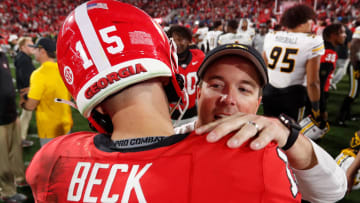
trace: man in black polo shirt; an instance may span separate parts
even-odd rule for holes
[[[19,51],[15,58],[14,64],[16,69],[16,81],[18,90],[21,95],[27,93],[29,89],[29,82],[31,74],[35,69],[34,65],[33,65],[31,56],[33,53],[33,48],[27,45],[33,45],[32,39],[29,37],[21,37],[18,42]],[[26,140],[27,133],[30,121],[32,117],[32,111],[29,111],[22,108],[22,112],[20,116],[20,131],[22,140],[22,146],[25,147],[32,146],[33,142],[29,140]]]
[[[13,85],[12,78],[6,54],[0,49],[0,164],[0,199],[6,202],[21,202],[27,199],[25,195],[16,192],[15,178],[21,181],[25,181],[23,158],[22,157],[21,138],[19,132],[18,122],[16,109],[15,90]]]

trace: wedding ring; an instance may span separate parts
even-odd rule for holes
[[[248,121],[247,124],[249,124],[255,127],[257,132],[259,132],[260,128],[259,127],[256,123],[252,121]]]

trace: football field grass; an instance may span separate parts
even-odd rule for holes
[[[347,74],[343,79],[338,85],[336,90],[330,90],[330,96],[328,102],[328,108],[330,124],[330,131],[321,139],[316,142],[323,147],[327,151],[335,158],[343,148],[349,147],[349,142],[355,131],[360,130],[360,121],[347,121],[347,127],[341,127],[333,125],[331,122],[335,120],[342,102],[344,98],[348,93],[348,87],[349,89],[348,80],[349,82]],[[39,140],[36,135],[37,131],[35,117],[35,112],[30,124],[29,130],[29,134],[28,139],[32,140],[35,142],[34,146],[28,148],[24,148],[23,152],[24,156],[24,161],[26,165],[30,162],[33,156],[38,150],[40,147]],[[88,126],[87,120],[82,117],[77,110],[73,109],[72,108],[74,124],[72,132],[85,131],[90,131],[90,128]],[[344,203],[351,203],[360,202],[360,189],[345,196],[343,200],[338,201]],[[29,198],[28,202],[33,202],[31,195],[31,189],[26,187],[24,188],[18,188],[18,191],[26,194]],[[360,114],[359,97],[352,106],[352,112],[355,114]],[[10,66],[14,75],[14,70],[12,61],[10,58]],[[19,108],[19,112],[21,111]]]

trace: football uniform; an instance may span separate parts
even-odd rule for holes
[[[291,171],[287,166],[287,159],[284,153],[273,142],[261,150],[251,150],[248,142],[238,149],[231,149],[226,146],[227,138],[212,144],[206,142],[205,137],[192,134],[179,134],[168,137],[149,137],[112,141],[108,135],[81,132],[57,138],[39,150],[33,159],[27,171],[27,181],[31,186],[36,202],[43,202],[161,202],[245,202],[250,203],[257,202],[278,203],[301,202],[301,197]]]
[[[248,45],[252,45],[250,44],[252,43],[251,36],[246,33],[235,33],[237,34],[231,33],[226,33],[224,34],[219,36],[218,44],[220,45],[232,43],[243,44]]]
[[[265,115],[277,117],[280,113],[284,113],[299,121],[303,116],[301,113],[303,112],[307,95],[306,86],[306,62],[310,59],[324,54],[324,44],[322,39],[320,36],[304,33],[299,33],[280,31],[268,33],[265,37],[264,44],[264,52],[267,59],[268,66],[269,84],[265,87],[263,97],[264,111]]]
[[[357,132],[356,131],[350,142],[350,147],[343,149],[340,153],[336,158],[336,161],[339,166],[346,172],[347,170],[354,161],[357,154],[358,154],[360,147],[360,140],[359,133],[360,131]],[[354,184],[352,188],[353,190],[360,189],[360,170],[358,170],[358,172],[356,176],[355,177]]]
[[[299,190],[302,196],[302,199],[306,200],[310,202],[333,202],[338,199],[342,198],[346,187],[346,177],[342,169],[336,165],[332,157],[327,152],[314,142],[310,140],[314,150],[315,155],[318,161],[317,165],[312,168],[304,170],[300,170],[292,169],[296,178],[298,182]],[[194,121],[185,124],[174,129],[176,133],[186,133],[190,132],[194,130],[196,121]],[[359,141],[360,144],[360,138]]]
[[[350,77],[350,84],[351,84],[349,93],[349,97],[353,98],[354,99],[358,97],[360,90],[359,92],[360,77],[358,76],[360,73],[360,50],[357,54],[356,52],[357,58],[357,64],[354,68],[351,64]],[[353,39],[357,39],[360,40],[360,26],[358,26],[355,31],[352,37]]]
[[[335,50],[335,48],[331,43],[324,41],[325,47],[325,54],[321,56],[320,67],[320,74],[319,72],[320,80],[320,112],[326,112],[327,101],[328,93],[330,85],[330,81],[333,75],[333,73],[336,67],[336,63],[338,56]]]
[[[188,109],[185,113],[183,117],[183,119],[185,119],[193,117],[197,115],[196,104],[196,87],[198,79],[197,76],[197,71],[205,57],[205,55],[201,50],[197,49],[189,49],[190,53],[188,57],[187,56],[185,61],[179,61],[179,73],[183,76],[185,88],[189,96],[189,102]],[[179,112],[177,109],[172,115],[172,119],[177,119],[179,116]],[[174,106],[173,104],[170,106]]]
[[[204,42],[205,40],[206,46],[207,44],[207,49],[204,51],[207,52],[215,48],[216,47],[217,47],[218,40],[219,36],[224,32],[216,30],[212,31],[209,31],[206,36]]]
[[[338,118],[339,121],[344,121],[350,117],[351,111],[351,106],[356,98],[359,96],[360,90],[360,52],[359,50],[357,54],[356,52],[357,58],[357,62],[355,66],[355,67],[350,63],[349,63],[347,68],[349,71],[349,76],[350,80],[349,83],[350,89],[348,95],[344,100],[341,106],[340,111]],[[360,26],[358,26],[353,34],[352,38],[358,40],[360,40]]]

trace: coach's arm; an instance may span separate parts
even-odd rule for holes
[[[304,135],[300,134],[294,144],[288,149],[285,152],[288,158],[290,166],[292,167],[298,183],[300,191],[304,199],[313,203],[320,203],[335,202],[343,198],[347,189],[347,181],[345,173],[336,163],[334,159],[323,149]],[[258,150],[263,148],[271,142],[276,142],[280,147],[284,147],[290,134],[289,129],[284,126],[277,118],[271,118],[257,115],[238,113],[233,115],[200,127],[195,131],[198,134],[209,132],[207,139],[210,142],[215,142],[225,136],[230,132],[237,131],[234,136],[229,139],[228,144],[229,148],[236,148],[249,139],[253,139],[249,146],[254,150]],[[259,129],[258,131],[253,127],[248,125],[249,121],[256,123]]]

